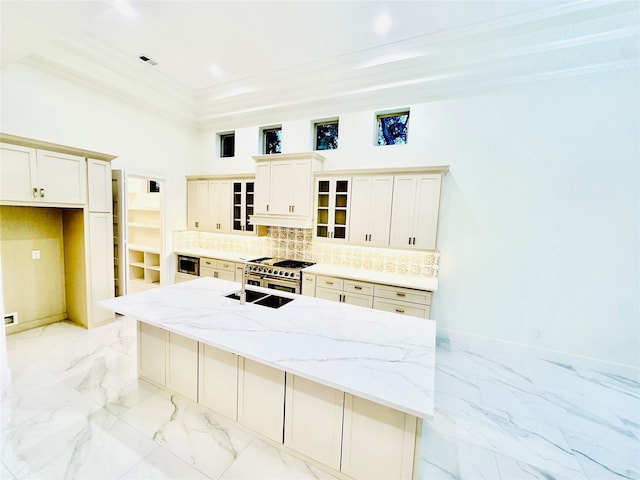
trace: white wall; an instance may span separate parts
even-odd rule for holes
[[[373,147],[375,110],[350,113],[335,112],[340,118],[339,150],[320,153],[326,156],[324,169],[434,165],[451,165],[444,183],[438,244],[441,252],[440,286],[431,314],[441,327],[640,367],[639,274],[639,161],[638,72],[633,69],[541,82],[480,95],[411,106],[409,144],[401,146]],[[215,149],[207,148],[200,169],[210,172],[251,169],[250,156],[259,153],[257,139],[260,125],[237,130],[236,158],[226,161],[215,158]],[[312,118],[292,120],[274,118],[271,122],[283,124],[283,152],[309,151]],[[203,133],[203,143],[214,142],[215,131]]]
[[[444,184],[438,245],[441,252],[440,288],[431,311],[439,327],[548,348],[640,367],[639,278],[639,165],[638,71],[630,69],[537,83],[487,94],[416,105],[382,105],[360,112],[334,112],[340,119],[340,149],[326,153],[325,169],[434,165],[451,165]],[[236,158],[216,159],[215,130],[198,133],[191,128],[28,67],[16,65],[2,69],[1,132],[116,154],[115,167],[167,177],[167,245],[170,250],[171,230],[185,228],[185,173],[241,173],[253,171],[260,125],[236,129]],[[373,147],[374,108],[412,107],[408,146]],[[269,122],[283,125],[283,152],[309,151],[311,119],[301,113],[299,119],[273,118]],[[224,130],[235,129],[231,122]]]
[[[15,64],[2,69],[1,84],[2,99],[0,122],[0,132],[101,152],[118,156],[112,163],[112,167],[125,169],[129,173],[147,174],[167,179],[165,197],[167,231],[165,245],[168,253],[172,252],[172,230],[186,228],[186,182],[184,176],[189,169],[189,163],[199,156],[198,134],[193,127],[180,124],[169,119],[126,103],[115,97],[106,95],[63,79],[20,64]],[[171,272],[175,270],[173,263],[165,262],[165,278],[172,278]]]

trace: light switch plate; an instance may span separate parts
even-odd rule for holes
[[[32,259],[40,259],[40,250],[32,250]]]

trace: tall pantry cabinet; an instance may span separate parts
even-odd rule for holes
[[[68,319],[87,327],[93,327],[111,320],[114,314],[99,307],[96,302],[114,296],[113,237],[111,203],[111,160],[116,157],[100,153],[0,133],[0,246],[2,250],[3,297],[5,308],[3,314],[7,334],[62,320]]]

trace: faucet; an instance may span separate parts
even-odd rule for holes
[[[241,289],[239,293],[239,298],[241,306],[242,305],[246,303],[246,278],[248,267],[249,262],[244,262],[242,279],[241,284]]]

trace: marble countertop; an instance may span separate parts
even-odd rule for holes
[[[291,297],[296,299],[278,309],[252,304],[241,305],[238,301],[224,297],[240,288],[238,283],[207,277],[157,288],[98,302],[105,308],[262,363],[405,412],[423,418],[432,418],[434,410],[435,348],[436,326],[434,321],[412,317],[277,291],[278,295]],[[274,290],[252,287],[250,289],[275,294]]]
[[[319,263],[304,269],[304,273],[318,274],[352,279],[356,280],[397,286],[402,287],[434,291],[438,289],[438,279],[431,277],[422,277],[391,273],[326,264]]]

